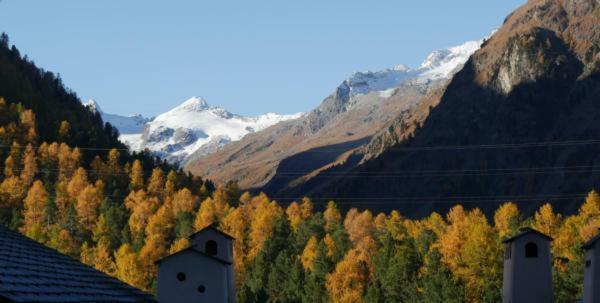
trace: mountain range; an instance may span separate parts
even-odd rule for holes
[[[489,37],[431,53],[421,65],[415,69],[400,65],[380,71],[356,72],[346,79],[312,111],[302,115],[280,117],[275,115],[265,123],[258,123],[259,118],[244,118],[208,106],[202,101],[190,101],[192,110],[175,109],[144,123],[143,132],[121,137],[132,146],[151,148],[154,153],[181,164],[185,170],[221,183],[235,180],[241,189],[265,192],[280,202],[287,203],[308,195],[319,203],[334,199],[342,208],[363,207],[375,210],[397,209],[409,216],[419,217],[434,211],[444,211],[455,203],[478,207],[489,213],[504,201],[515,201],[526,215],[545,202],[550,202],[562,213],[574,212],[584,194],[598,186],[596,165],[600,162],[599,124],[600,66],[600,5],[597,0],[530,0],[506,18],[501,27]],[[207,133],[213,116],[232,123],[232,128],[223,127]],[[220,135],[227,132],[225,141]]]
[[[401,105],[393,97],[401,85],[408,84],[403,93],[420,95],[425,94],[432,88],[437,87],[451,76],[481,44],[482,40],[466,42],[462,45],[432,52],[418,68],[412,69],[404,65],[397,65],[386,70],[356,72],[342,82],[335,92],[340,92],[339,98],[327,99],[316,109],[306,117],[301,113],[289,115],[281,115],[270,113],[254,117],[246,117],[234,114],[221,107],[211,107],[202,97],[192,97],[176,107],[155,117],[147,118],[139,114],[125,116],[104,112],[93,98],[84,104],[90,111],[99,113],[104,120],[119,130],[119,138],[134,151],[148,150],[154,154],[172,163],[184,166],[223,149],[229,143],[240,140],[250,133],[258,132],[284,121],[288,121],[288,125],[308,123],[308,133],[316,132],[329,123],[333,112],[340,114],[348,112],[357,117],[348,117],[355,122],[362,120],[361,125],[336,125],[337,130],[345,133],[331,142],[339,143],[353,141],[357,139],[361,142],[385,121],[389,120],[398,109],[413,105],[413,101],[408,100]],[[322,138],[321,134],[310,135],[312,140],[321,138],[329,142],[331,138]],[[347,146],[354,148],[356,144],[351,143]],[[321,143],[309,144],[311,148]]]
[[[406,111],[400,113],[370,138],[368,143],[346,155],[334,164],[314,172],[310,177],[300,177],[293,165],[279,165],[278,175],[295,181],[285,181],[286,186],[266,186],[262,188],[280,201],[291,201],[304,194],[323,203],[332,198],[345,207],[363,207],[385,211],[396,209],[408,216],[421,217],[435,211],[443,212],[456,203],[480,208],[489,215],[502,203],[513,200],[524,214],[531,214],[543,203],[550,202],[558,212],[574,213],[583,197],[591,190],[600,187],[597,166],[600,161],[600,102],[600,3],[595,0],[566,1],[554,0],[531,0],[508,16],[499,30],[487,39],[445,86]]]
[[[259,189],[276,195],[280,191],[286,188],[292,188],[307,181],[320,171],[344,161],[351,152],[367,144],[376,133],[400,113],[409,111],[424,99],[437,96],[453,74],[460,69],[472,53],[478,49],[483,40],[470,41],[458,46],[432,52],[418,68],[411,69],[403,65],[399,65],[380,71],[356,72],[346,79],[316,108],[302,117],[277,124],[262,131],[251,134],[213,154],[191,157],[185,168],[195,174],[206,176],[218,182],[237,181],[240,187],[246,189]]]
[[[269,113],[254,117],[246,117],[230,113],[224,108],[210,106],[202,97],[192,97],[176,107],[155,117],[146,118],[139,114],[125,116],[107,113],[103,112],[95,100],[89,100],[85,105],[91,111],[99,113],[104,121],[109,123],[118,129],[120,134],[119,138],[134,151],[148,150],[154,154],[174,164],[184,164],[191,154],[200,155],[208,154],[218,150],[230,142],[239,140],[249,133],[256,132],[279,122],[300,117],[302,113],[291,115],[280,115]]]

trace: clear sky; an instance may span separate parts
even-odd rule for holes
[[[60,73],[64,83],[84,99],[95,98],[106,112],[124,114],[136,112],[151,116],[165,111],[194,95],[202,96],[212,105],[222,106],[235,113],[253,115],[266,112],[291,113],[311,110],[343,80],[356,70],[377,70],[399,64],[417,67],[430,51],[481,38],[500,25],[508,14],[525,0],[297,0],[219,0],[213,1],[191,0],[0,0],[0,30],[9,34],[11,42],[43,68]]]

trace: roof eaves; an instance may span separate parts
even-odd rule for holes
[[[519,234],[503,240],[502,242],[505,243],[512,242],[519,238],[532,233],[541,236],[549,241],[555,240],[551,237],[532,228],[524,228]]]
[[[164,257],[154,262],[155,264],[159,264],[160,263],[164,260],[180,254],[187,251],[190,251],[195,253],[209,258],[224,264],[227,265],[231,265],[232,263],[228,261],[219,258],[196,249],[192,246],[191,246],[187,248],[179,251],[170,255]]]

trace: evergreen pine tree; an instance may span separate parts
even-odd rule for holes
[[[422,277],[422,302],[441,303],[459,303],[465,301],[464,294],[464,288],[452,275],[450,271],[441,261],[441,253],[436,249],[432,249],[425,259],[424,273]]]

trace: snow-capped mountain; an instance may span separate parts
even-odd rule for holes
[[[134,114],[126,116],[112,114],[106,113],[102,110],[96,101],[91,99],[84,104],[90,111],[97,112],[100,114],[104,122],[107,122],[118,129],[121,135],[130,134],[137,134],[142,132],[145,124],[151,120],[151,119],[146,118],[139,114]]]
[[[483,39],[479,40],[466,42],[460,45],[440,50],[432,51],[417,69],[412,69],[402,64],[380,71],[372,71],[354,72],[349,78],[344,81],[342,85],[347,85],[352,95],[365,94],[374,91],[385,91],[397,87],[406,81],[412,80],[423,81],[430,81],[450,78],[457,70],[461,68],[471,55],[478,50],[483,42]]]
[[[426,110],[421,111],[419,104],[436,101],[453,75],[481,45],[483,40],[468,42],[458,46],[434,52],[419,66],[413,69],[403,65],[399,65],[379,71],[355,72],[342,82],[314,109],[299,119],[284,122],[227,145],[218,151],[204,156],[191,156],[184,167],[194,174],[205,176],[216,182],[225,182],[231,180],[237,180],[240,187],[245,189],[258,188],[274,195],[285,191],[284,196],[296,196],[295,190],[300,191],[324,183],[323,179],[313,179],[320,171],[355,165],[355,161],[360,161],[361,157],[354,157],[352,151],[360,149],[368,144],[371,137],[387,126],[391,122],[415,112],[419,119]],[[295,172],[289,175],[284,172]]]
[[[234,114],[221,107],[210,107],[205,100],[199,97],[192,97],[173,109],[157,116],[151,121],[147,123],[141,136],[140,148],[147,148],[170,161],[178,163],[185,162],[186,157],[199,150],[205,154],[213,152],[230,142],[239,140],[249,133],[261,130],[282,121],[297,118],[302,114],[286,115],[280,115],[269,113],[255,117],[246,117]]]
[[[475,41],[469,41],[461,45],[441,50],[438,50],[431,53],[420,66],[417,70],[420,78],[423,79],[431,79],[431,80],[450,77],[459,69],[460,69],[472,54],[482,46],[483,39]]]
[[[173,163],[185,164],[192,154],[195,159],[218,151],[231,142],[240,140],[249,133],[260,131],[282,121],[300,118],[303,114],[287,115],[279,115],[271,113],[254,117],[246,117],[233,114],[221,107],[212,107],[201,97],[192,97],[176,107],[151,119],[144,118],[140,115],[123,116],[104,113],[95,101],[91,100],[85,105],[91,110],[98,111],[103,119],[119,129],[121,134],[120,139],[133,150],[147,149],[159,156]],[[325,125],[338,113],[350,110],[354,105],[374,101],[369,98],[361,97],[373,92],[378,92],[377,100],[382,101],[391,97],[400,86],[407,82],[414,82],[419,85],[440,80],[447,80],[465,63],[472,53],[480,47],[482,40],[466,42],[462,45],[432,52],[418,68],[412,69],[404,65],[399,65],[380,71],[371,71],[355,72],[338,87],[338,94],[325,100],[320,106],[304,117],[312,131],[317,131]]]
[[[249,133],[261,130],[282,121],[301,117],[302,113],[290,115],[281,115],[270,113],[254,117],[246,117],[234,114],[221,107],[212,107],[203,99],[199,97],[192,97],[176,107],[151,119],[147,119],[140,115],[123,116],[104,113],[93,99],[84,104],[89,109],[100,113],[103,120],[115,126],[120,132],[120,139],[134,151],[147,149],[169,162],[181,164],[186,161],[188,156],[194,153],[202,155],[214,152],[230,142],[239,140]]]

